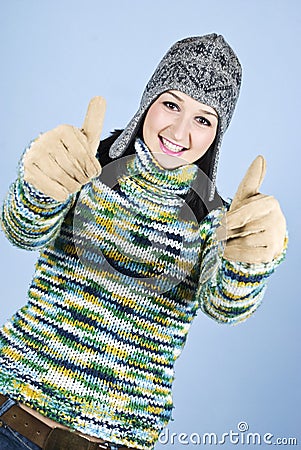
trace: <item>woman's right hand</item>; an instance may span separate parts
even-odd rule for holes
[[[105,111],[105,98],[97,96],[90,101],[82,130],[70,125],[61,125],[43,134],[35,140],[24,156],[24,179],[41,192],[60,202],[66,201],[69,195],[78,191],[93,178],[97,177],[101,172],[101,167],[95,155],[98,149]]]

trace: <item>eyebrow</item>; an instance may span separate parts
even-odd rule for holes
[[[176,98],[179,102],[183,103],[184,101],[183,99],[176,94],[170,91],[167,91],[166,93],[171,95]],[[217,114],[203,109],[200,109],[200,111],[206,114],[211,115],[217,118],[218,120],[218,118]]]

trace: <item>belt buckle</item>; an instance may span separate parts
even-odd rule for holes
[[[77,433],[72,431],[59,428],[54,428],[49,434],[45,443],[42,450],[61,450],[76,449],[87,450],[91,449],[91,443],[95,445],[95,449],[110,450],[111,446],[110,443],[105,442],[101,443],[93,441],[88,438]]]

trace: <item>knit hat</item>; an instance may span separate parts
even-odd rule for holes
[[[203,36],[186,38],[175,43],[162,59],[145,88],[138,111],[111,147],[109,153],[110,158],[116,158],[122,155],[130,143],[135,137],[142,120],[147,110],[156,98],[164,92],[171,90],[178,90],[190,96],[196,100],[214,108],[218,114],[219,120],[216,137],[214,143],[213,155],[208,176],[211,181],[209,189],[209,200],[213,199],[215,191],[216,175],[220,148],[223,135],[229,125],[238,98],[241,81],[241,66],[237,57],[222,35],[213,34]]]

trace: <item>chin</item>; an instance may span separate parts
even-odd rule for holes
[[[153,155],[156,160],[163,169],[169,170],[178,168],[188,164],[187,161],[182,158],[173,156],[167,155],[161,152],[155,153],[153,153]]]

